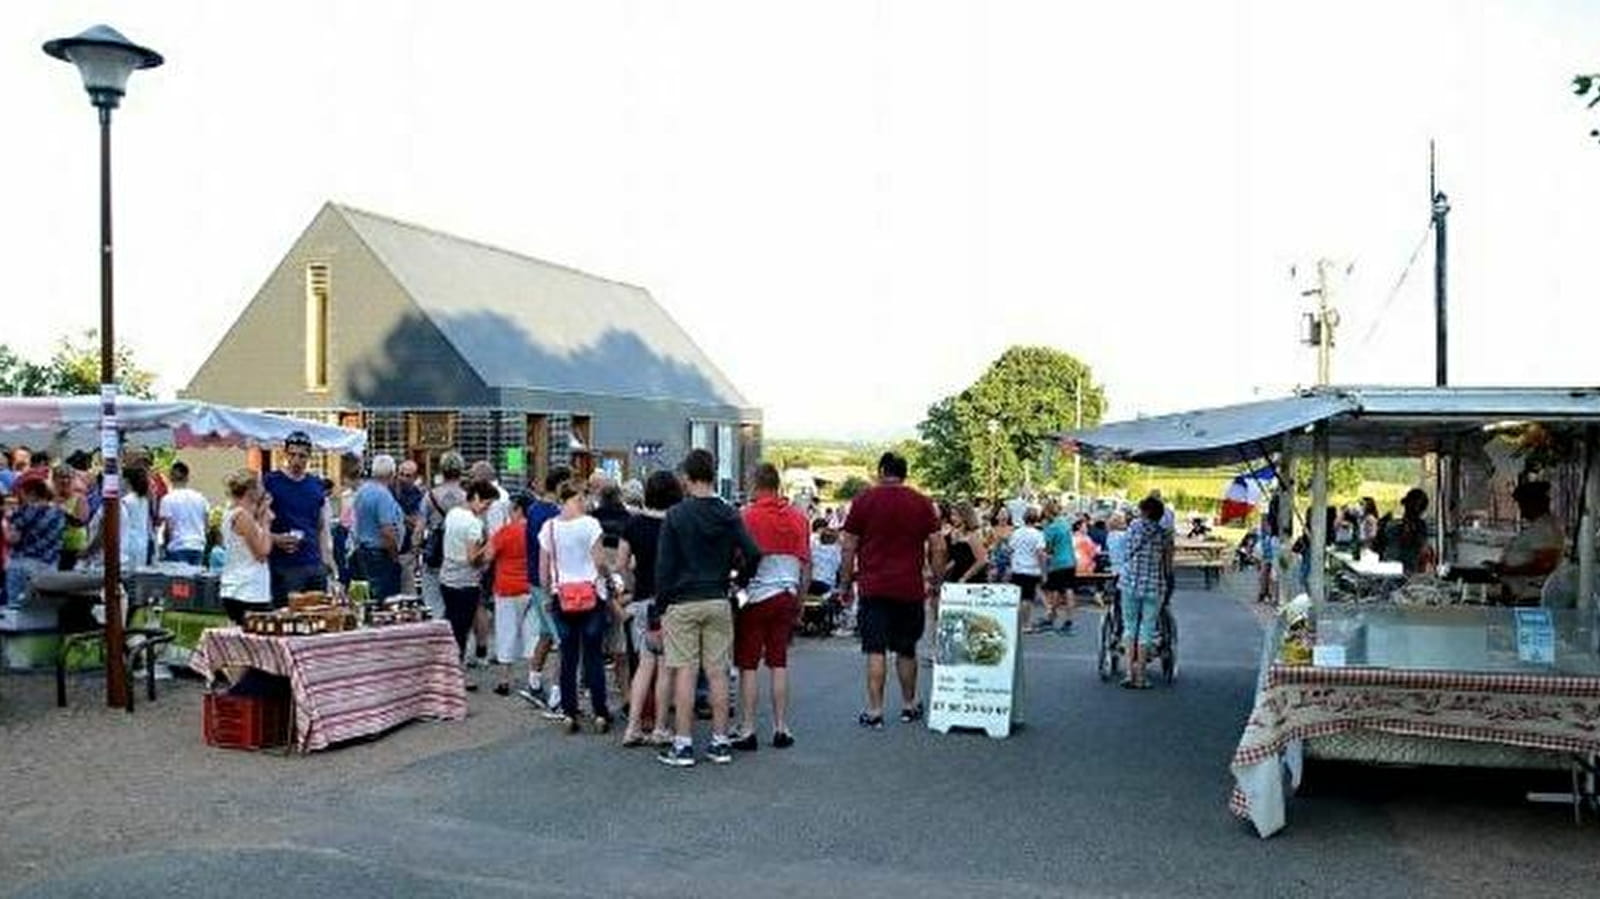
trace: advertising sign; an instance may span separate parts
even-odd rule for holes
[[[1518,657],[1520,661],[1544,665],[1553,665],[1555,661],[1555,641],[1552,621],[1549,609],[1527,608],[1516,608],[1514,612]]]
[[[1020,706],[1022,689],[1021,645],[1018,637],[1020,588],[1007,584],[946,584],[942,588],[933,639],[934,667],[928,718],[929,729],[947,733],[952,728],[980,729],[996,739],[1008,736],[1013,726],[1022,722]]]

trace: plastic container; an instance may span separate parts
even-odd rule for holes
[[[218,692],[204,693],[203,716],[203,738],[208,745],[220,748],[252,750],[286,745],[288,738],[288,699],[280,695],[241,695]]]

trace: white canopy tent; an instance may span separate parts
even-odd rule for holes
[[[119,398],[116,404],[117,426],[125,441],[152,447],[171,446],[179,449],[221,447],[278,448],[292,431],[306,432],[315,448],[327,452],[362,454],[366,446],[365,431],[192,400],[154,401]],[[0,442],[43,448],[62,454],[76,450],[92,451],[100,446],[101,400],[93,396],[0,398]]]

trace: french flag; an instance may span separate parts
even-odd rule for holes
[[[1220,513],[1220,524],[1225,525],[1235,521],[1241,522],[1246,521],[1253,510],[1266,499],[1266,485],[1275,478],[1275,468],[1269,465],[1260,469],[1236,476],[1229,483],[1222,498]]]

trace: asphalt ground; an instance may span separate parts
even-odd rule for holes
[[[467,722],[410,724],[379,740],[304,757],[228,752],[198,746],[198,690],[182,685],[130,718],[87,702],[64,714],[27,705],[49,695],[34,678],[0,678],[0,805],[0,894],[23,896],[562,896],[1331,896],[1594,896],[1600,872],[1600,825],[1573,826],[1570,809],[1522,802],[1535,777],[1502,773],[1324,768],[1314,794],[1291,800],[1289,829],[1266,841],[1227,812],[1228,762],[1250,705],[1261,638],[1253,611],[1224,589],[1180,592],[1175,602],[1182,636],[1177,684],[1137,693],[1102,684],[1094,675],[1095,613],[1081,614],[1078,635],[1025,637],[1027,726],[1004,741],[890,723],[882,732],[859,729],[861,658],[848,640],[801,640],[794,650],[796,748],[738,755],[733,765],[674,770],[657,764],[650,749],[621,750],[616,737],[565,736],[513,700],[479,692]],[[87,734],[50,753],[39,749],[74,733]]]

